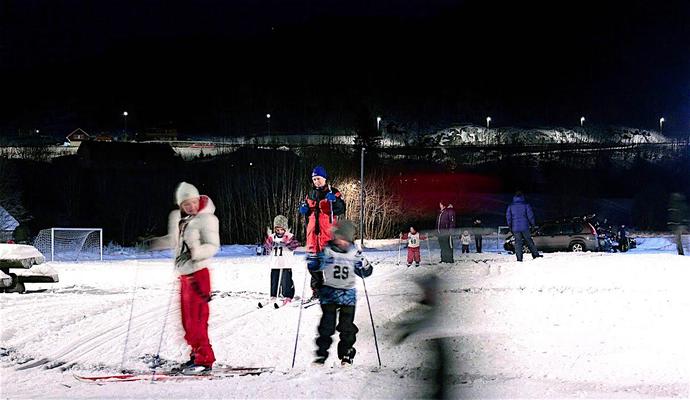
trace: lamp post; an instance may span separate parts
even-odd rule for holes
[[[127,138],[127,120],[128,112],[126,111],[124,111],[122,115],[123,115],[124,121],[124,129],[125,141]]]
[[[663,125],[665,121],[665,118],[663,117],[662,116],[659,120],[660,133],[663,133]]]
[[[486,117],[486,125],[487,129],[490,127],[491,117]]]
[[[365,198],[364,187],[364,158],[366,150],[364,146],[361,148],[360,163],[360,219],[359,223],[360,241],[360,246],[363,250],[364,244],[364,202]]]
[[[379,132],[380,128],[380,123],[382,119],[379,115],[376,119],[377,132]]]
[[[585,117],[583,115],[580,119],[580,124],[582,128],[585,121]]]
[[[269,137],[271,134],[270,121],[271,115],[272,114],[268,113],[266,115],[267,123],[267,127]]]

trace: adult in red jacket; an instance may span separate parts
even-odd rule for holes
[[[312,186],[299,210],[301,214],[305,216],[306,220],[306,249],[308,253],[315,254],[324,250],[332,237],[331,227],[337,222],[339,217],[345,214],[346,206],[341,194],[336,188],[332,187],[328,182],[328,175],[324,167],[319,165],[314,168],[311,175]],[[311,286],[314,291],[314,295],[323,282],[323,277],[321,271],[312,272]]]

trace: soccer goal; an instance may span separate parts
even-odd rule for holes
[[[51,261],[70,261],[93,260],[103,260],[103,233],[101,228],[50,228],[41,230],[34,241],[34,245],[45,257]]]

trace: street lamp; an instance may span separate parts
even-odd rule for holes
[[[271,131],[270,126],[270,122],[271,114],[269,113],[266,114],[267,122],[268,134],[270,137]]]
[[[491,117],[486,117],[486,123],[487,129],[490,127]]]
[[[661,117],[659,120],[660,132],[661,134],[663,131],[663,123],[665,122],[665,118]]]
[[[377,132],[381,129],[379,129],[380,127],[380,123],[382,119],[379,115],[376,119],[377,127]]]
[[[127,120],[128,112],[126,111],[124,111],[122,115],[123,115],[124,121],[124,129],[125,139],[127,135]]]
[[[582,128],[585,121],[585,117],[583,115],[580,119],[580,124]]]

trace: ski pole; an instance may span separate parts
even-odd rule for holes
[[[282,280],[283,271],[282,268],[279,268],[278,271],[279,275],[278,284],[276,290],[276,303],[274,303],[274,306],[276,306],[282,292],[281,286]]]
[[[432,260],[431,255],[429,241],[429,235],[427,235],[426,238],[427,249],[428,251],[427,258],[430,265],[432,264]]]
[[[369,312],[370,316],[375,343],[375,345],[378,361],[379,367],[381,367],[381,362],[376,332],[372,313],[370,303],[366,286],[365,280],[362,276],[363,287],[364,286],[365,295],[367,302]]]
[[[134,286],[132,292],[132,296],[129,316],[123,352],[120,370],[124,370],[124,366],[130,332],[135,298],[137,287],[138,276],[139,270],[139,262],[137,261],[135,269]]]
[[[166,326],[174,291],[175,280],[173,280],[171,285],[169,298],[166,310],[164,317],[163,324],[161,331],[158,347],[154,358],[156,361],[160,361],[160,351]],[[154,371],[152,375],[151,382],[152,383],[154,382],[156,374],[156,370],[159,366],[160,362],[158,362],[154,366]]]
[[[401,246],[402,236],[399,236],[398,256],[396,265],[400,265],[401,253]]]
[[[303,284],[302,289],[300,300],[300,308],[298,316],[298,320],[297,325],[295,341],[293,353],[293,357],[292,361],[291,368],[294,368],[297,348],[300,329],[301,321],[301,317],[303,308],[302,306],[304,302],[305,289],[308,275],[309,276],[308,270],[306,270],[304,274]]]
[[[335,202],[330,202],[329,206],[330,210],[330,222],[333,223],[334,223],[333,207],[333,203]],[[332,193],[331,185],[329,183],[328,187],[329,189],[329,193]],[[318,224],[318,221],[317,222]]]

